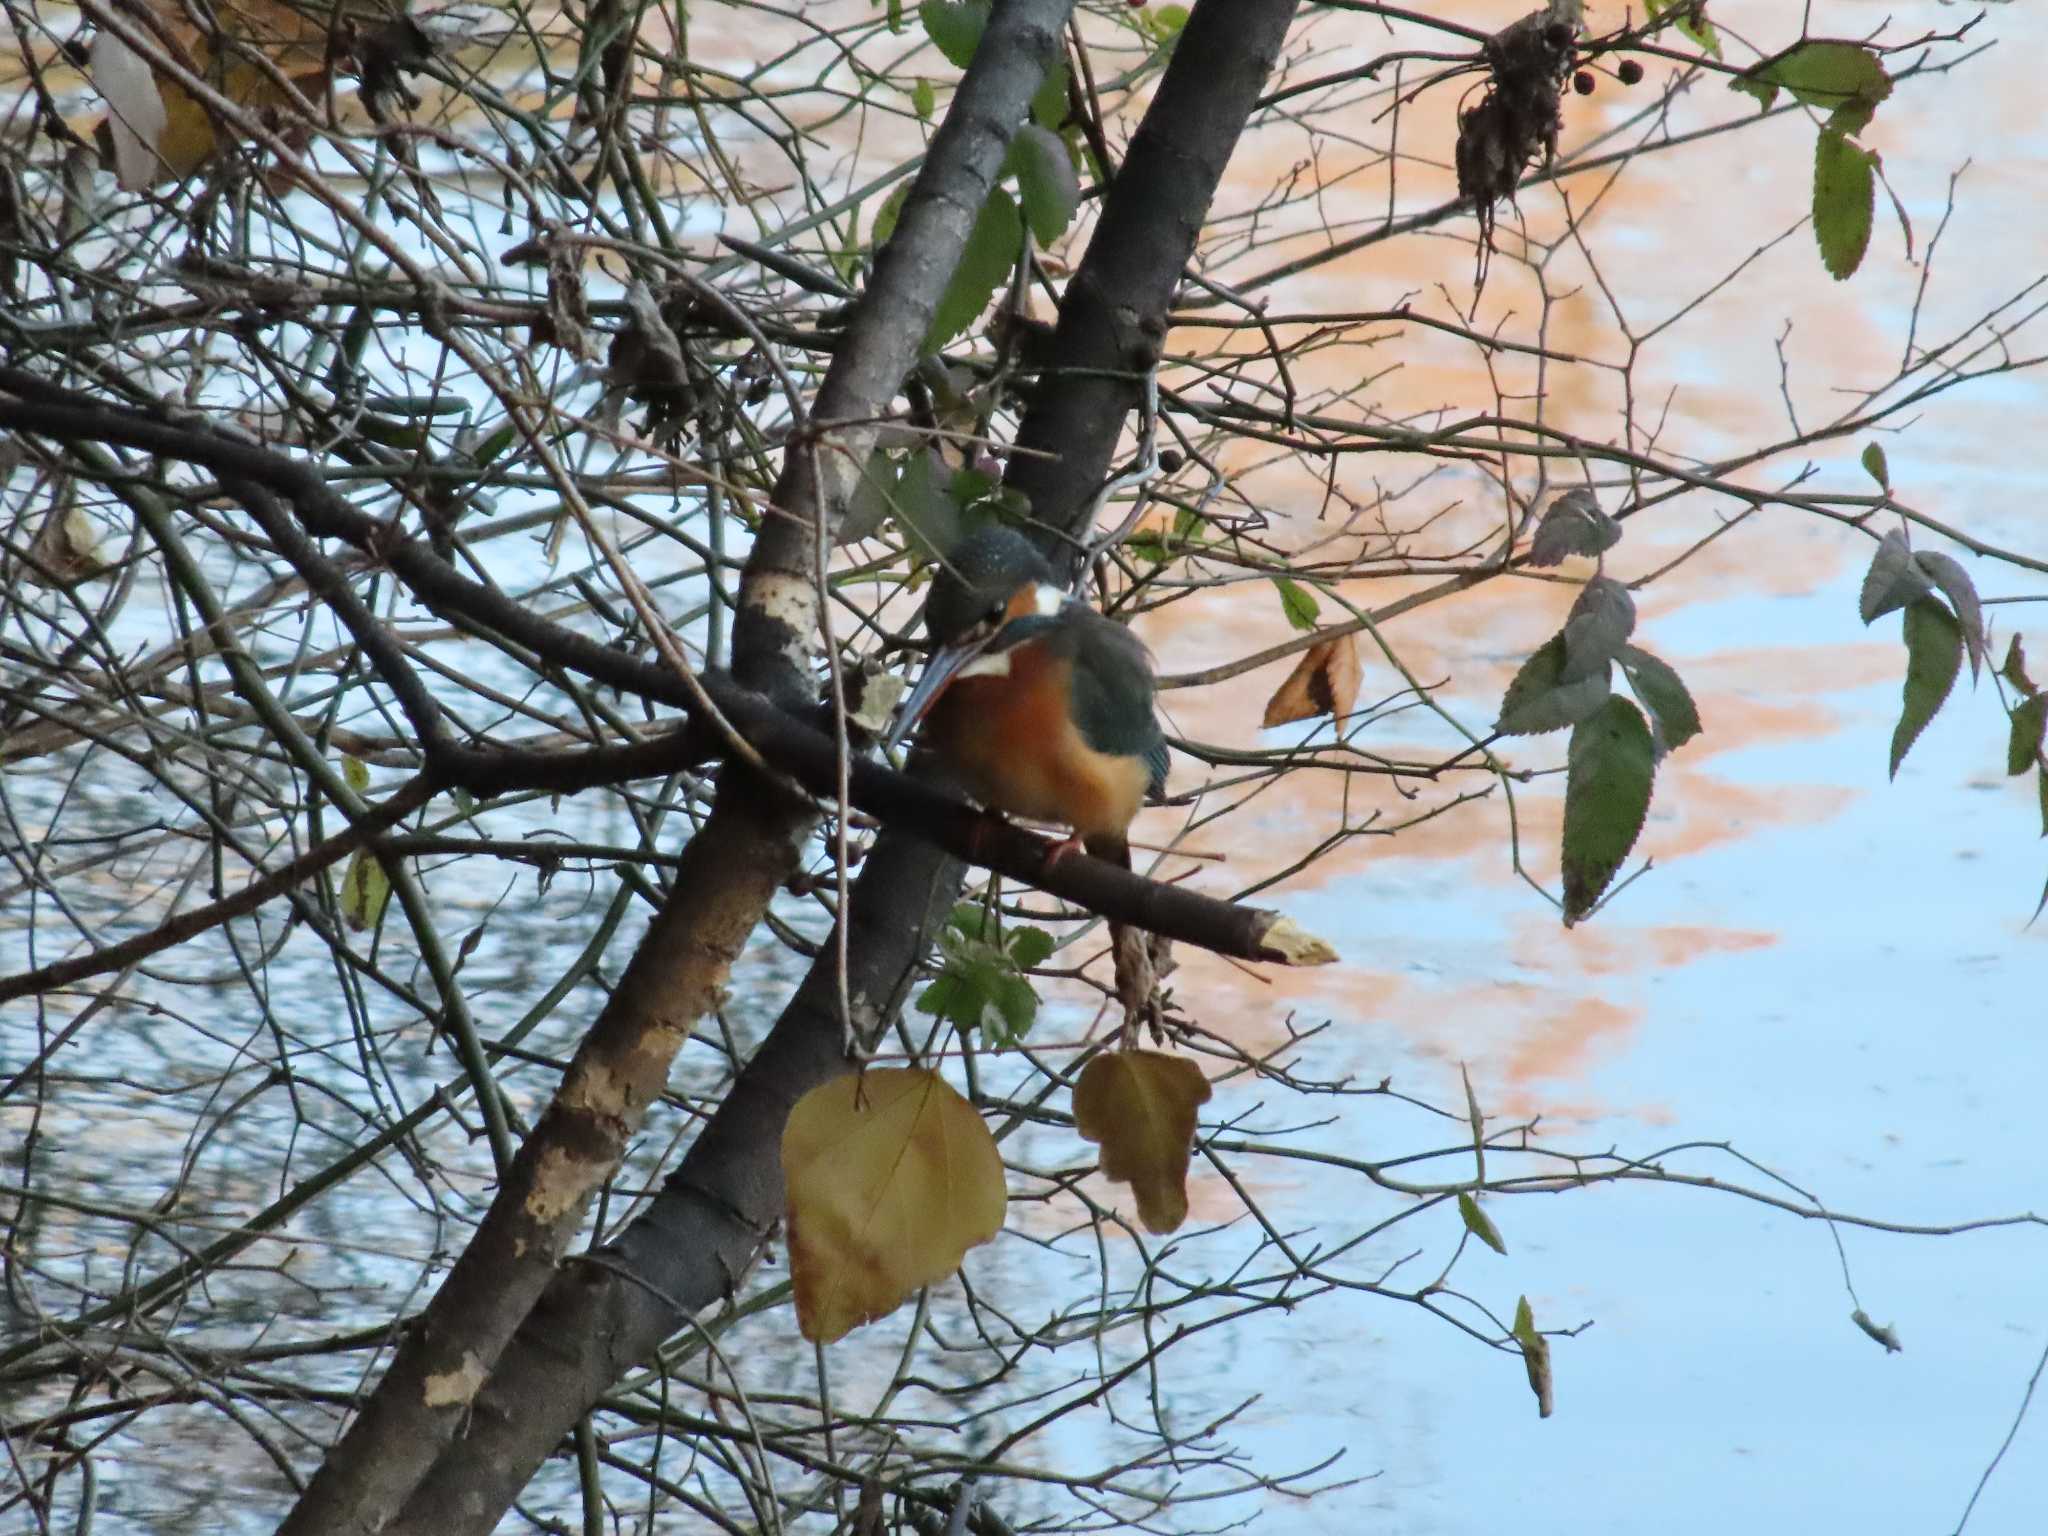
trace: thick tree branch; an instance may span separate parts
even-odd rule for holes
[[[422,1536],[485,1531],[570,1429],[624,1371],[646,1360],[682,1320],[674,1309],[710,1306],[737,1286],[781,1212],[780,1127],[802,1093],[846,1069],[838,1019],[838,982],[830,945],[653,1204],[606,1251],[607,1264],[565,1268],[506,1351],[477,1400],[468,1432],[442,1459],[406,1506],[404,1528]],[[1230,153],[1284,39],[1296,0],[1198,0],[1130,154],[1106,197],[1101,223],[1072,285],[1090,293],[1091,319],[1069,321],[1064,305],[1054,359],[1068,370],[1103,365],[1102,315],[1118,317],[1117,336],[1162,335],[1167,306]],[[848,990],[858,1019],[882,1019],[895,1008],[959,888],[960,865],[893,827],[876,841],[848,901]],[[1136,394],[1135,380],[1091,392],[1088,411],[1067,409],[1069,379],[1041,387],[1019,438],[1058,453],[1053,465],[1025,475],[1021,454],[1010,473],[1054,532],[1071,532],[1092,503]],[[1052,887],[1075,866],[1108,869],[1076,858],[1040,874]],[[1154,200],[1163,185],[1186,201],[1165,209]],[[1130,368],[1137,359],[1113,345],[1111,367]],[[1165,219],[1164,231],[1149,229],[1133,206]],[[1129,921],[1165,932],[1159,917],[1132,914]],[[1223,89],[1200,74],[1221,60]],[[1117,871],[1103,875],[1106,886],[1131,877]],[[1071,561],[1071,544],[1051,551]]]

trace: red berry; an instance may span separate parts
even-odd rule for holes
[[[1632,59],[1621,61],[1617,69],[1618,77],[1625,86],[1633,86],[1642,80],[1645,72],[1640,62]]]
[[[1581,95],[1590,95],[1595,91],[1596,81],[1594,75],[1589,70],[1580,70],[1574,75],[1573,86],[1577,93]]]

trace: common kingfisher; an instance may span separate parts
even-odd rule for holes
[[[932,585],[924,619],[936,651],[903,706],[889,741],[893,746],[924,720],[922,737],[984,806],[1031,820],[1062,824],[1076,834],[1054,856],[1080,841],[1089,853],[1128,866],[1127,830],[1146,797],[1164,792],[1168,765],[1167,746],[1154,710],[1156,685],[1149,653],[1131,632],[1065,592],[1045,558],[1015,529],[993,524],[970,535],[953,548]]]

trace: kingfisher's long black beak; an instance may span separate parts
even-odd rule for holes
[[[885,747],[892,749],[899,745],[929,710],[961,670],[987,650],[995,634],[989,633],[944,647],[933,653],[918,681],[899,707],[895,721],[885,742]]]

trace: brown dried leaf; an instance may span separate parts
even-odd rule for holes
[[[299,93],[317,102],[325,88],[330,45],[329,22],[275,0],[217,0],[210,10],[225,45],[216,56],[210,34],[197,26],[175,0],[150,0],[157,25],[131,17],[132,28],[149,43],[160,46],[231,101],[250,108],[283,107],[289,98],[270,73],[247,55],[259,54],[290,80]],[[156,72],[153,65],[111,29],[95,35],[91,56],[92,80],[109,107],[106,125],[120,184],[127,190],[180,179],[199,169],[217,146],[216,125],[199,101],[174,80]]]
[[[1268,701],[1261,721],[1264,728],[1325,715],[1341,719],[1353,710],[1363,674],[1355,634],[1348,633],[1320,642],[1310,648]]]
[[[1195,1130],[1197,1108],[1211,1097],[1211,1086],[1194,1060],[1153,1051],[1128,1050],[1103,1053],[1089,1062],[1073,1092],[1072,1104],[1077,1129],[1084,1138],[1101,1146],[1100,1169],[1107,1178],[1132,1185],[1143,1225],[1153,1233],[1171,1233],[1187,1216],[1186,1177]]]
[[[955,1272],[966,1250],[992,1239],[1003,1225],[1007,1193],[1000,1155],[980,1115],[943,1079],[924,1069],[876,1068],[838,1078],[808,1092],[791,1111],[782,1142],[791,1266],[800,1332],[812,1342],[831,1343],[858,1326],[887,1315],[916,1291]]]

